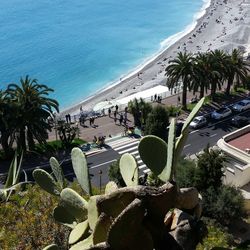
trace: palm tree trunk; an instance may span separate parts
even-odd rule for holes
[[[19,145],[24,152],[26,152],[27,148],[26,147],[26,143],[25,132],[25,128],[24,128],[20,129],[20,130]]]
[[[6,131],[1,131],[1,144],[4,151],[6,157],[9,158],[7,157],[11,156],[11,153],[12,149],[9,144],[8,142],[10,134]]]
[[[29,128],[27,131],[27,138],[29,150],[33,150],[35,146],[35,145],[32,132],[31,132]]]
[[[199,99],[203,98],[204,94],[204,84],[201,84],[200,88],[200,92]]]
[[[188,107],[186,107],[187,99],[187,83],[185,82],[183,82],[183,88],[182,92],[183,90],[182,95],[182,107],[184,110]]]
[[[226,90],[226,94],[229,95],[230,93],[231,85],[233,81],[233,79],[234,78],[230,77],[228,79]]]

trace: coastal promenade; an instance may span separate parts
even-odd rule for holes
[[[95,121],[95,126],[90,126],[89,121],[88,119],[85,123],[86,126],[80,126],[78,121],[77,120],[74,124],[78,126],[79,130],[79,138],[80,138],[88,142],[92,142],[95,135],[97,137],[102,136],[106,136],[106,138],[113,137],[115,136],[124,134],[124,131],[125,127],[119,125],[119,121],[118,120],[115,124],[114,119],[114,109],[113,109],[110,118],[108,115],[101,117],[96,118]],[[156,102],[151,103],[154,105],[170,106],[173,105],[173,106],[177,106],[178,102],[178,95],[176,94],[177,95],[172,95],[163,99],[162,100],[160,104]],[[129,126],[133,126],[134,120],[133,121],[133,117],[129,112],[128,115],[128,120],[127,125]],[[49,140],[55,140],[56,138],[56,134],[54,129],[53,131],[49,133]],[[187,98],[187,102],[189,102],[194,96],[192,92],[188,92]],[[184,119],[187,114],[183,113],[179,118],[180,119]],[[125,111],[123,110],[117,110],[122,113]],[[181,96],[181,93],[178,94]]]

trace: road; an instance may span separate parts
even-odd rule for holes
[[[133,139],[125,137],[118,141],[110,142],[108,147],[103,151],[93,155],[88,156],[87,160],[91,177],[91,181],[93,185],[97,187],[101,186],[105,184],[109,181],[108,175],[108,171],[110,164],[114,162],[124,153],[128,152],[134,155],[137,160],[140,171],[140,175],[141,174],[148,172],[146,165],[141,161],[137,147],[138,147],[139,139]],[[231,115],[231,116],[220,121],[212,121],[205,127],[200,129],[194,130],[190,130],[188,138],[183,150],[183,155],[192,155],[201,151],[209,143],[210,147],[211,146],[215,145],[220,138],[229,133],[237,129],[229,124],[232,117],[236,115],[236,114]],[[74,175],[70,158],[62,164],[64,173],[67,178],[72,181],[74,179]],[[249,111],[242,112],[240,114],[250,118],[250,109]],[[28,172],[29,180],[32,180],[32,170]],[[51,170],[47,167],[46,171],[51,172]]]
[[[200,129],[190,131],[189,136],[183,150],[183,155],[192,155],[199,152],[209,144],[210,146],[214,146],[220,138],[227,134],[238,129],[230,125],[230,119],[237,114],[233,114],[233,115],[220,121],[214,121],[210,122],[207,126]],[[90,167],[90,172],[93,176],[92,177],[92,184],[99,187],[101,179],[101,184],[108,183],[108,169],[111,163],[115,161],[120,155],[116,150],[111,148],[106,151],[96,155],[92,156],[87,159]],[[120,150],[121,153],[129,152],[130,147],[131,149],[130,153],[138,155],[135,148],[135,144],[129,142],[127,148],[126,143],[122,144],[123,150]],[[147,172],[143,166],[141,162],[139,166],[141,174]],[[240,114],[250,118],[250,111],[241,112]],[[100,178],[100,169],[102,173]],[[140,161],[139,157],[136,159]]]

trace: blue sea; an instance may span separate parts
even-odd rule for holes
[[[11,0],[7,1],[1,0],[0,16],[0,89],[5,89],[8,84],[13,82],[18,83],[21,76],[28,75],[56,90],[51,96],[59,101],[61,110],[78,103],[102,88],[108,86],[127,74],[132,72],[134,68],[143,63],[148,59],[170,44],[172,40],[168,38],[179,32],[186,30],[194,21],[204,4],[203,0],[94,0],[72,0],[68,1],[62,0]]]

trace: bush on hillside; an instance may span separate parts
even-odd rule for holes
[[[219,222],[224,225],[228,225],[232,219],[237,219],[241,218],[245,216],[244,207],[244,199],[242,195],[240,190],[230,186],[222,185],[219,189],[215,190],[214,188],[210,187],[209,189],[202,193],[203,199],[203,214],[211,218],[215,219]]]
[[[61,249],[67,249],[67,241],[70,230],[66,227],[55,222],[52,213],[53,213],[53,209],[58,203],[58,198],[50,195],[37,186],[29,186],[25,192],[20,192],[12,196],[11,197],[9,202],[0,204],[0,243],[1,249],[17,249],[22,250],[41,249],[47,245],[54,242],[61,246]]]

